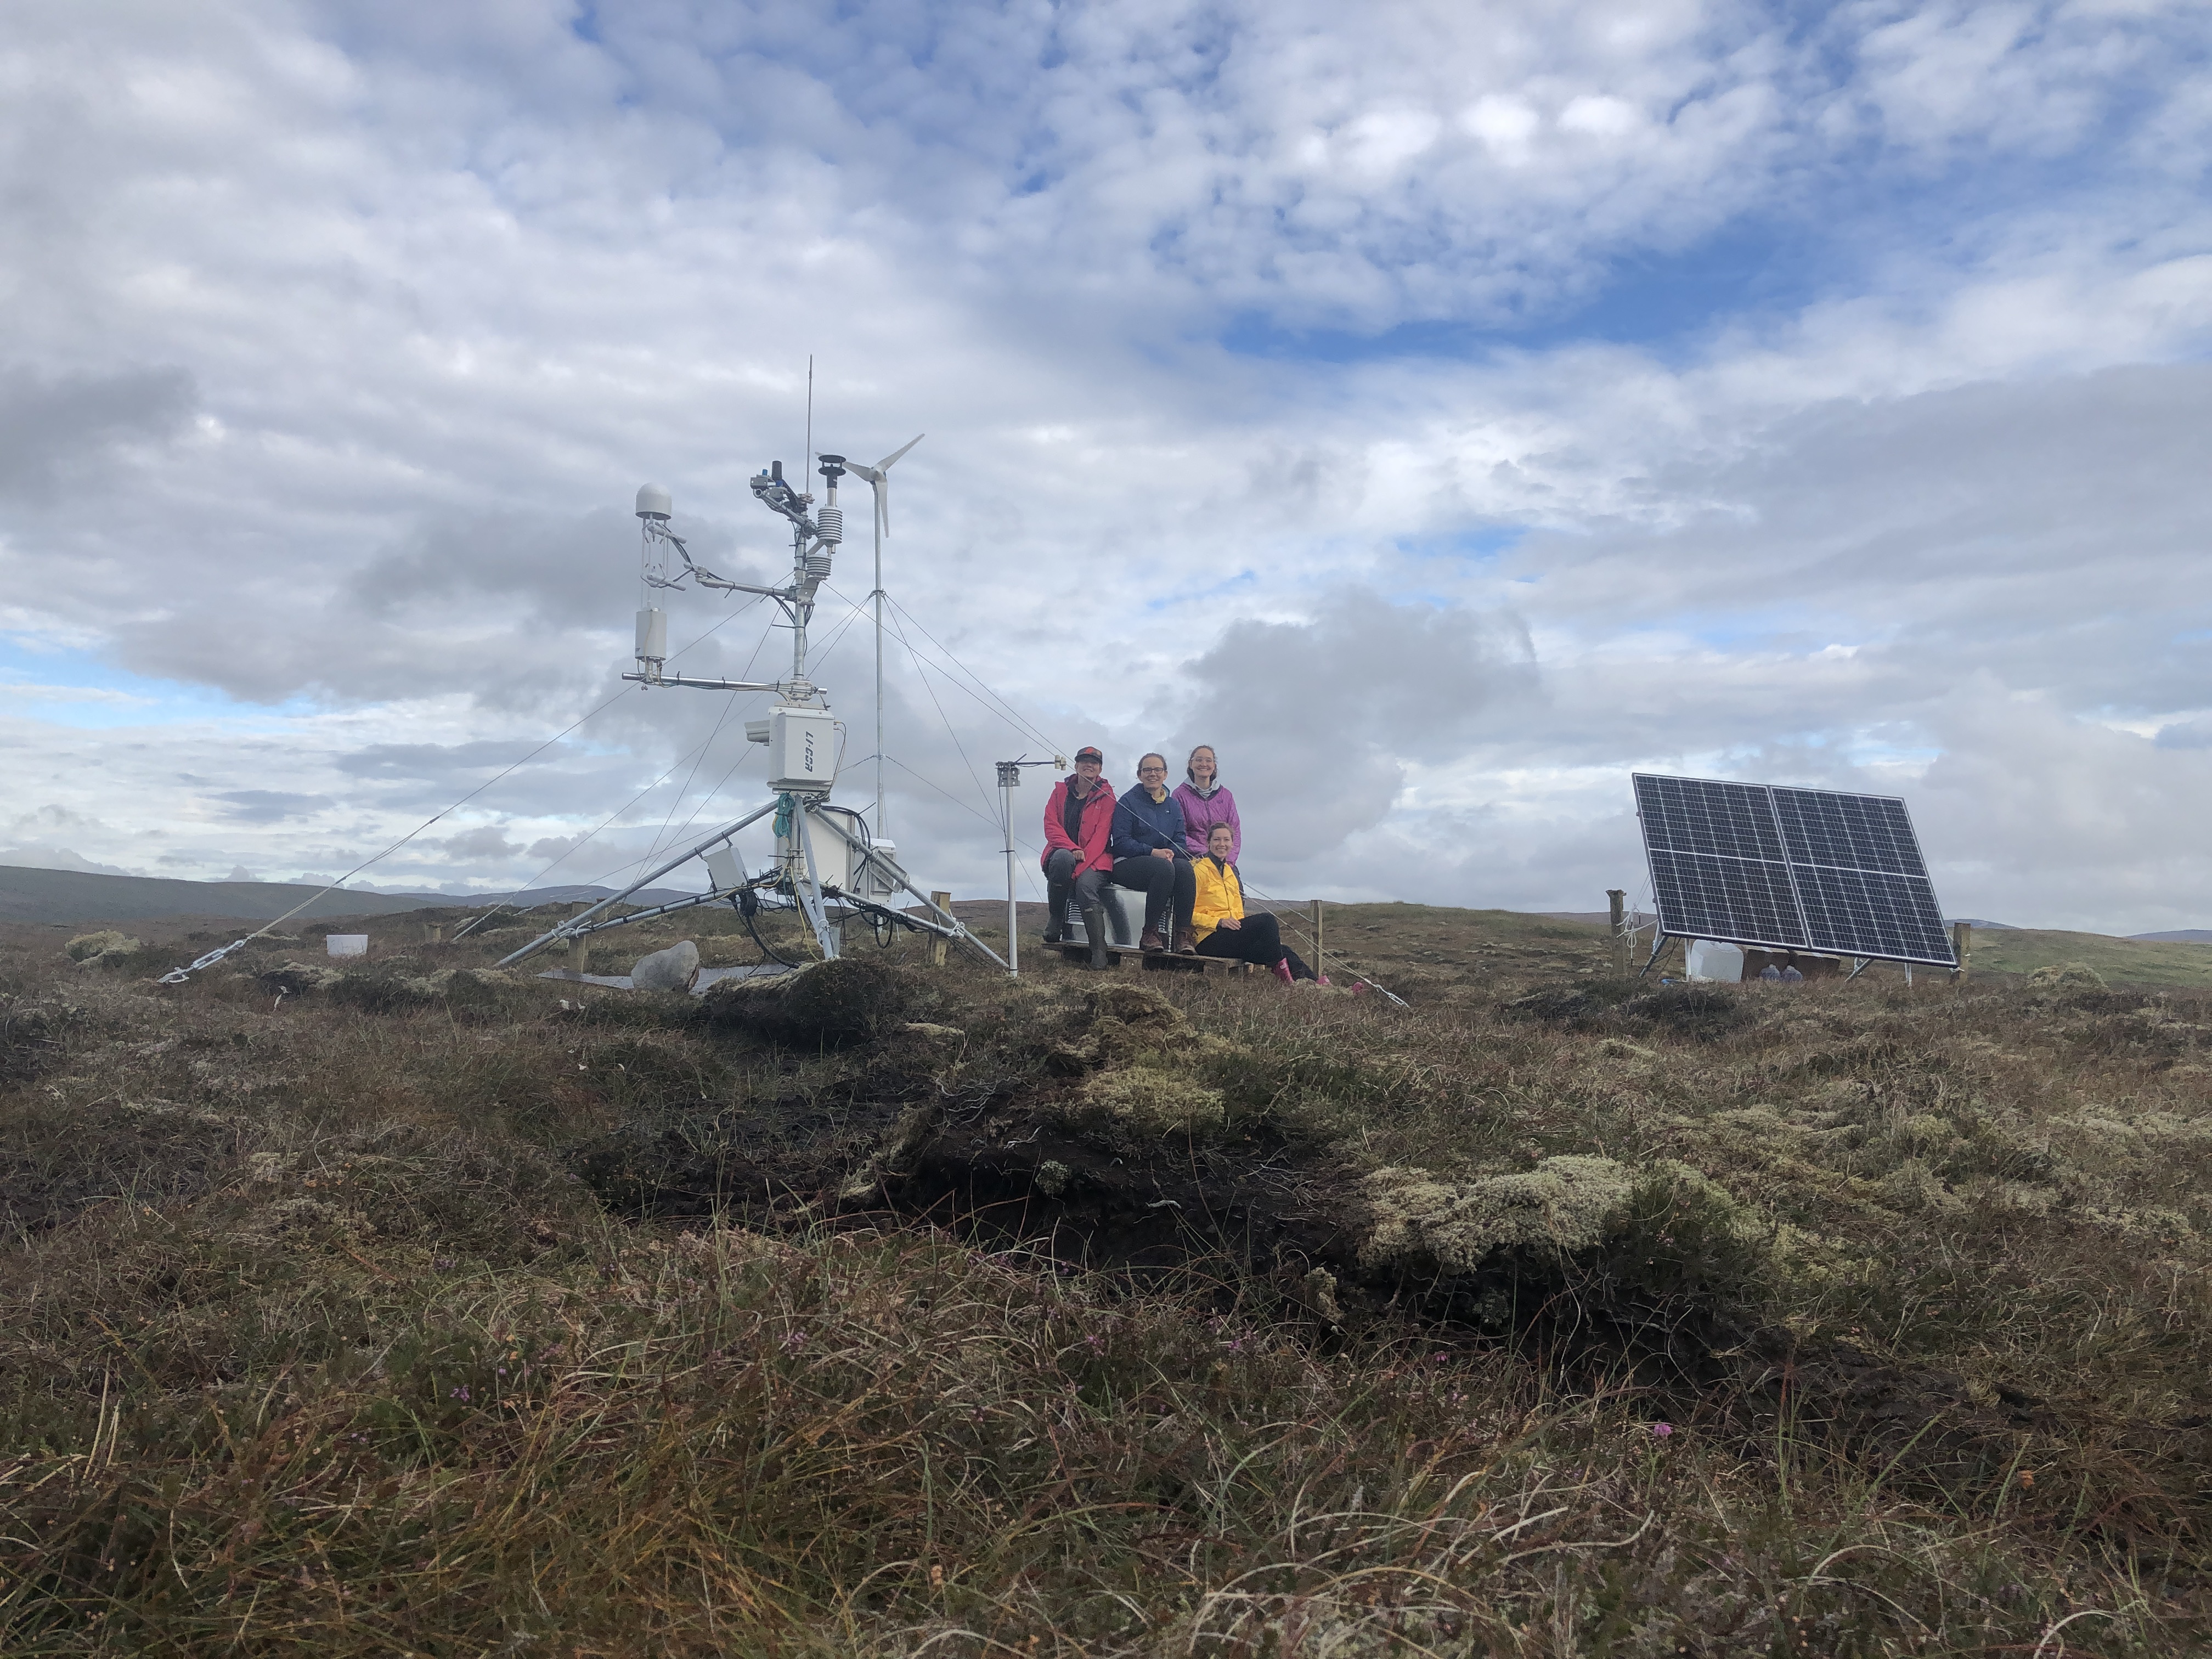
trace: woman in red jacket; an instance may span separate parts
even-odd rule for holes
[[[1048,913],[1043,939],[1048,945],[1060,942],[1071,891],[1081,910],[1090,945],[1090,964],[1097,969],[1109,966],[1108,929],[1099,889],[1110,876],[1115,864],[1107,845],[1116,805],[1115,790],[1103,776],[1103,753],[1095,746],[1085,746],[1074,757],[1073,776],[1056,783],[1042,815],[1046,847],[1041,860],[1047,878]]]

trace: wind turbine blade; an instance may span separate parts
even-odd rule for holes
[[[890,534],[888,511],[888,481],[878,471],[872,482],[878,527],[883,536],[888,539]]]
[[[877,470],[886,471],[897,460],[916,446],[927,434],[919,434],[913,440],[877,464]]]

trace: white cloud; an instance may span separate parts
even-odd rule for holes
[[[1348,891],[1372,885],[1379,849],[1422,860],[1425,890],[1575,905],[1621,878],[1621,771],[1662,758],[1934,788],[1978,745],[2055,790],[2106,766],[2184,811],[2198,752],[2110,730],[2116,711],[2186,734],[2203,700],[2198,471],[2212,281],[2201,185],[2212,121],[2199,9],[1853,4],[1815,21],[1757,5],[1474,5],[1438,14],[1284,4],[1040,9],[599,7],[586,40],[570,6],[20,6],[0,68],[0,291],[15,342],[0,371],[0,623],[41,658],[0,672],[0,739],[23,795],[102,822],[88,854],[179,870],[348,868],[607,698],[608,710],[375,872],[409,882],[586,878],[673,836],[744,748],[720,699],[616,696],[636,588],[629,490],[662,477],[707,562],[765,574],[781,555],[743,478],[772,455],[797,465],[805,356],[821,356],[817,439],[871,457],[928,429],[897,475],[893,592],[1058,744],[1228,731],[1275,827],[1269,878]],[[951,685],[916,682],[895,642],[894,750],[932,781],[893,776],[895,830],[933,878],[990,878],[969,763],[1036,744]],[[2076,921],[2139,903],[2134,874],[2044,879],[2087,843],[2072,831],[1998,836],[1968,816],[1946,821]],[[76,697],[149,722],[85,737],[40,719],[31,695],[94,653],[118,671]],[[1671,282],[1698,299],[1680,327],[1577,331],[1576,305]],[[735,675],[765,642],[755,616],[707,637],[685,665]],[[1335,335],[1429,327],[1453,328],[1439,354],[1371,356]],[[1403,750],[1370,744],[1339,684],[1424,729]],[[2212,899],[2151,837],[2143,856],[2176,908]],[[848,713],[863,707],[865,629],[825,668]],[[169,711],[149,679],[213,688],[239,703]],[[679,641],[729,617],[720,602],[672,602]],[[1437,682],[1440,617],[1478,642]],[[1728,263],[1810,272],[1769,290]],[[603,842],[574,840],[637,795]],[[865,593],[857,541],[836,583]],[[1723,228],[1751,252],[1700,252]]]

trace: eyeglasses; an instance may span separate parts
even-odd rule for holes
[[[1166,768],[1155,766],[1152,767],[1139,768],[1139,775],[1165,775]]]

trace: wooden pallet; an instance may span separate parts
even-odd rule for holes
[[[1110,945],[1106,947],[1115,968],[1127,959],[1133,959],[1144,970],[1239,974],[1255,972],[1255,965],[1231,959],[1199,955],[1181,955],[1167,951],[1146,952],[1138,947]],[[1036,948],[1055,951],[1070,962],[1086,962],[1091,948],[1086,943],[1041,945]]]

